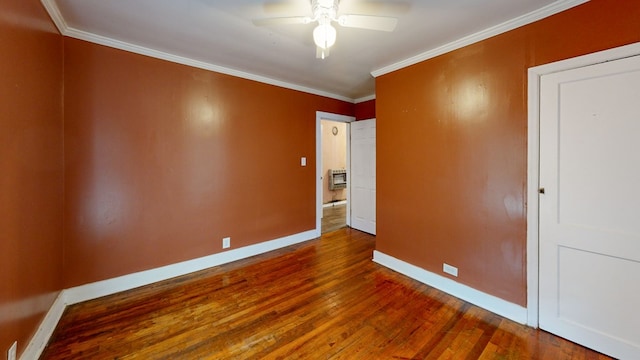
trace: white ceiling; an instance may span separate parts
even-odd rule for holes
[[[389,16],[398,17],[398,25],[393,33],[338,27],[337,41],[326,60],[317,59],[312,37],[313,24],[260,27],[252,25],[252,19],[311,15],[310,0],[41,0],[64,35],[199,67],[349,101],[361,101],[372,97],[375,93],[373,73],[378,75],[539,19],[586,1],[576,0],[340,0],[340,13]]]

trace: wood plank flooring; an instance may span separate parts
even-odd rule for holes
[[[319,239],[167,281],[71,306],[65,312],[41,359],[390,359],[609,359],[602,355],[553,335],[517,324],[387,269],[371,261],[376,237],[348,228],[344,228],[324,235]]]
[[[336,205],[327,207],[323,207],[323,216],[321,226],[321,231],[324,235],[324,233],[331,232],[337,230],[346,226],[346,204]]]

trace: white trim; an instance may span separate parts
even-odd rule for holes
[[[539,254],[538,249],[538,227],[539,205],[538,196],[539,180],[539,76],[529,68],[528,75],[528,124],[527,131],[528,135],[527,164],[528,169],[527,174],[527,243],[526,247],[527,281],[527,306],[528,310],[527,321],[527,325],[538,328],[538,258]]]
[[[370,100],[374,100],[376,97],[376,95],[374,94],[371,95],[355,99],[354,102],[356,104],[363,102],[369,101]]]
[[[41,323],[20,357],[21,360],[25,360],[38,359],[45,348],[65,310],[66,304],[64,290],[59,293],[54,302],[49,309]]]
[[[308,231],[228,251],[165,266],[92,283],[62,290],[47,313],[45,317],[20,358],[26,360],[39,358],[55,329],[67,306],[128,290],[213,267],[265,253],[299,243],[314,239],[319,236],[315,230]]]
[[[540,148],[539,141],[539,127],[540,123],[539,106],[540,78],[545,75],[572,69],[633,56],[640,55],[640,42],[620,47],[539,66],[533,67],[528,70],[528,112],[527,185],[527,301],[527,324],[534,327],[538,327],[539,293],[539,199],[538,190],[540,186],[539,181]]]
[[[352,103],[354,103],[354,99],[340,95],[278,80],[267,77],[225,67],[201,61],[156,50],[146,47],[87,32],[69,27],[63,18],[54,0],[41,0],[42,3],[62,35],[109,47],[126,51],[172,62],[193,67],[216,72],[258,82],[325,97]]]
[[[373,257],[373,261],[381,265],[428,285],[436,288],[451,295],[468,302],[476,305],[501,316],[522,324],[526,323],[527,317],[527,309],[521,306],[482,292],[442,276],[423,269],[388,255],[374,249]]]
[[[327,120],[347,123],[348,130],[347,143],[347,172],[350,173],[350,132],[349,123],[355,121],[355,117],[319,111],[316,111],[316,230],[319,237],[321,233],[321,226],[323,210],[322,191],[323,182],[322,181],[323,172],[322,165],[322,141],[321,120]],[[347,225],[350,226],[350,219],[348,214],[350,213],[350,195],[347,191]],[[350,174],[347,177],[347,187],[350,188]]]
[[[343,96],[311,88],[274,79],[259,75],[233,69],[172,54],[133,44],[70,28],[62,35],[122,50],[189,66],[258,82],[277,86],[289,89],[303,92],[353,103],[354,99]]]
[[[351,187],[352,189],[351,182],[352,173],[351,160],[351,122],[357,121],[354,116],[351,121],[346,123],[347,132],[346,155],[347,182],[346,201],[346,210],[345,208],[346,216],[346,223],[347,227],[351,227],[351,208],[352,204]]]
[[[78,39],[105,46],[181,64],[237,77],[294,90],[353,103],[358,103],[370,100],[375,98],[375,94],[355,99],[332,93],[237,70],[164,52],[76,29],[68,26],[61,14],[57,5],[54,0],[40,0],[60,32],[64,36]],[[589,1],[590,0],[560,0],[537,10],[495,26],[409,58],[370,72],[375,77],[380,76],[466,46],[489,38],[566,10]]]
[[[415,64],[455,50],[509,31],[553,15],[584,3],[590,0],[559,0],[551,4],[529,13],[465,37],[422,53],[404,60],[384,67],[371,72],[372,76],[377,77]]]
[[[54,0],[41,0],[42,5],[44,6],[49,15],[61,34],[64,35],[64,32],[69,28],[61,13],[57,5]]]
[[[64,290],[67,305],[73,304],[124,291],[183,275],[243,259],[268,252],[302,242],[317,238],[316,231],[312,230],[232,250],[157,268],[79,286]]]

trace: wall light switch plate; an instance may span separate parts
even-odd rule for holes
[[[307,161],[306,157],[301,157],[301,166],[305,166],[307,165]]]

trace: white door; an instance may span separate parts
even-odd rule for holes
[[[539,323],[541,328],[596,350],[621,359],[640,359],[640,270],[640,56],[623,59],[542,76],[540,86],[540,185],[545,191],[540,196],[539,232],[540,240],[539,299]]]
[[[351,168],[350,193],[351,209],[351,227],[375,235],[376,231],[376,123],[375,119],[351,122],[351,150],[350,152],[351,160],[350,164]]]

